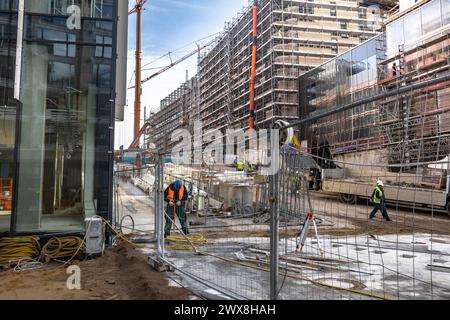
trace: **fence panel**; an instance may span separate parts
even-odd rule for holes
[[[258,172],[246,173],[225,165],[176,165],[170,157],[163,157],[156,169],[155,203],[156,203],[158,247],[160,257],[175,267],[190,287],[197,288],[205,286],[220,296],[238,299],[447,299],[450,295],[449,253],[450,249],[450,220],[446,211],[448,161],[383,166],[365,161],[353,162],[325,159],[290,148],[280,150],[280,167],[276,174],[264,176]],[[189,197],[182,206],[187,214],[189,233],[183,232],[177,205],[171,206],[164,199],[164,189],[177,180],[181,180]],[[378,180],[382,181],[389,221],[384,220],[381,211],[372,219],[368,219],[375,206],[373,195]],[[170,236],[164,237],[165,227],[170,229]]]

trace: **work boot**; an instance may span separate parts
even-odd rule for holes
[[[385,219],[387,222],[391,222],[392,220],[388,217],[389,218],[385,218]]]

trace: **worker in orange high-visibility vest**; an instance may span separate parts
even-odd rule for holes
[[[176,213],[181,225],[182,230],[185,235],[189,234],[186,214],[185,209],[185,203],[188,198],[188,193],[186,188],[181,180],[177,180],[169,185],[166,189],[164,193],[164,199],[167,203],[166,212],[171,219],[166,218],[164,233],[165,238],[170,235],[171,226],[174,219]]]
[[[397,76],[397,64],[394,62],[392,66],[392,76],[395,77]]]

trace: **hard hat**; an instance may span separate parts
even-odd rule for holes
[[[377,183],[377,185],[382,186],[384,186],[383,182],[380,180],[378,180]]]
[[[175,189],[179,190],[180,189],[182,185],[182,181],[180,180],[176,180],[174,183],[174,185]]]

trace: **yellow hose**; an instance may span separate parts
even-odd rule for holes
[[[22,260],[28,260],[37,258],[39,256],[41,248],[38,237],[22,237],[12,238],[4,237],[0,239],[0,265],[9,265],[16,264]]]
[[[186,236],[184,235],[174,235],[166,237],[165,239],[170,242],[174,242],[176,244],[171,244],[167,246],[169,249],[178,250],[191,250],[191,249],[195,250],[195,246],[197,245],[198,246],[206,244],[208,242],[204,237],[203,235],[195,233]]]
[[[84,253],[85,249],[85,245],[83,240],[78,237],[54,237],[49,240],[42,249],[41,256],[46,262],[52,260],[56,260],[73,257],[79,253]]]

